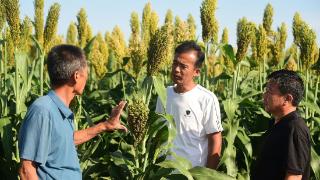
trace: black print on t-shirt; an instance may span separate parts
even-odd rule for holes
[[[186,110],[186,114],[183,116],[190,118],[191,116],[191,111],[190,110]]]

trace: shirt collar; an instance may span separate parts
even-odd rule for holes
[[[276,125],[284,123],[288,121],[298,119],[299,117],[298,110],[294,110],[296,111],[293,111],[289,113],[281,118],[280,119],[278,123],[274,124],[275,120],[276,119],[272,119],[270,126],[271,127],[275,126]]]
[[[60,111],[61,113],[64,117],[65,118],[73,119],[73,113],[62,101],[56,94],[53,90],[50,90],[48,94],[48,95],[56,105]]]
[[[298,114],[296,109],[295,111],[293,111],[284,116],[280,119],[280,121],[284,121],[292,119],[297,119],[298,118]]]

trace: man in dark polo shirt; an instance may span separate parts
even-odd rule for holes
[[[253,180],[268,180],[301,179],[305,180],[309,179],[310,173],[310,161],[311,157],[310,153],[311,143],[309,130],[304,121],[300,116],[297,110],[298,105],[302,98],[304,93],[304,88],[302,79],[295,72],[286,70],[280,70],[269,74],[265,93],[263,94],[265,110],[273,115],[274,119],[273,123],[264,135],[265,139],[262,149],[258,157],[256,166],[251,176]]]

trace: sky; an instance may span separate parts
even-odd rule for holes
[[[94,33],[100,32],[104,34],[107,30],[111,32],[114,26],[118,25],[124,33],[126,40],[130,35],[130,15],[135,10],[138,14],[141,21],[143,7],[147,2],[151,2],[152,9],[156,11],[159,16],[159,25],[163,24],[165,15],[169,8],[173,11],[174,16],[178,16],[186,21],[188,14],[192,14],[196,21],[197,31],[197,36],[201,38],[201,27],[200,12],[201,0],[155,0],[151,1],[145,0],[119,0],[115,1],[105,0],[45,0],[45,17],[51,5],[56,2],[60,4],[61,8],[58,29],[58,34],[66,35],[68,27],[71,21],[76,22],[76,17],[81,7],[86,9],[89,22]],[[263,14],[265,7],[269,3],[273,6],[274,12],[273,23],[272,27],[274,31],[280,26],[282,22],[286,23],[288,32],[287,46],[291,44],[293,40],[292,31],[292,20],[295,12],[299,12],[303,20],[309,24],[316,33],[318,46],[320,43],[320,0],[233,0],[218,0],[216,14],[219,25],[219,36],[220,38],[223,28],[227,27],[229,31],[229,43],[236,46],[236,28],[238,20],[243,17],[258,24],[262,24]],[[28,16],[33,19],[34,15],[34,0],[20,0],[20,17]]]

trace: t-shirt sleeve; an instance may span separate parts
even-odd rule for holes
[[[164,113],[165,112],[164,107],[159,97],[158,96],[157,100],[155,112],[160,113]]]
[[[299,175],[303,174],[306,167],[309,162],[310,152],[310,143],[308,133],[300,128],[294,128],[290,134],[288,147],[287,168],[287,172],[292,174]]]
[[[209,134],[217,132],[221,132],[223,129],[221,123],[221,119],[220,108],[218,100],[215,96],[209,100],[205,108],[204,119],[204,123],[203,125],[205,129],[206,134]]]
[[[19,148],[20,158],[33,161],[42,164],[46,162],[48,155],[50,147],[52,125],[50,120],[50,116],[48,110],[44,109],[41,107],[35,105],[31,105],[27,113],[19,132]]]

